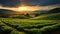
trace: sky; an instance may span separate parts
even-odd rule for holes
[[[60,4],[60,0],[32,0],[34,1],[31,0],[26,1],[31,3],[29,4],[38,5],[36,4],[41,5],[51,5],[56,4]]]
[[[20,0],[0,0],[0,4],[4,6],[15,6],[20,4]]]
[[[51,5],[60,4],[60,0],[23,0],[30,5],[37,5],[44,6]],[[15,6],[20,5],[20,0],[0,0],[0,4],[4,6]]]

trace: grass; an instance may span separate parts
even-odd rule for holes
[[[60,17],[60,13],[48,14],[48,15],[46,14],[45,15],[41,15],[37,17],[31,18],[30,19],[17,19],[17,18],[0,18],[0,32],[1,34],[5,34],[6,33],[6,34],[8,33],[8,34],[10,33],[10,34],[52,34],[52,33],[56,34],[57,32],[56,31],[59,31],[58,33],[60,32],[60,18],[59,18]],[[2,33],[2,32],[5,32],[5,33]],[[54,33],[55,31],[56,33]],[[59,19],[58,18],[59,18]],[[3,22],[2,21],[3,21]],[[4,23],[3,22],[4,22]]]
[[[55,13],[51,14],[46,14],[38,16],[39,17],[32,18],[30,19],[35,19],[39,20],[37,19],[42,20],[60,20],[60,13]]]

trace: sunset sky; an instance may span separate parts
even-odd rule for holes
[[[22,10],[26,11],[30,11],[41,10],[47,10],[52,9],[58,7],[60,7],[60,0],[0,0],[0,9],[7,9],[17,11],[24,11]],[[17,6],[19,8],[15,8]],[[10,8],[13,7],[14,7],[14,8]]]
[[[51,5],[60,4],[60,0],[23,0],[30,5],[43,5],[41,6]],[[22,2],[19,0],[0,0],[0,4],[4,6],[16,6],[20,4]]]

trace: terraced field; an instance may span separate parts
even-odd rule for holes
[[[50,14],[40,15],[40,16],[28,19],[23,19],[11,18],[0,18],[0,33],[3,34],[60,34],[60,13],[53,13],[55,14]]]

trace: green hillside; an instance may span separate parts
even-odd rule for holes
[[[60,34],[60,13],[52,13],[50,14],[43,14],[33,18],[28,19],[24,19],[12,18],[0,18],[0,33],[3,34]]]
[[[54,32],[53,30],[57,31],[59,31],[60,27],[60,20],[37,20],[25,19],[24,20],[20,19],[14,19],[6,18],[2,18],[4,19],[3,21],[1,17],[0,22],[1,20],[0,24],[1,22],[0,27],[1,25],[0,30],[2,30],[1,34],[3,32],[5,32],[6,34],[10,33],[11,34],[15,33],[13,34],[44,34],[42,33],[48,34]],[[57,29],[59,30],[56,30]],[[59,33],[60,32],[58,32],[58,33]],[[4,34],[5,33],[3,33],[3,34]]]
[[[38,19],[42,20],[40,19],[45,20],[60,20],[60,13],[54,13],[50,14],[46,14],[38,16],[39,17],[31,18],[32,19]]]

